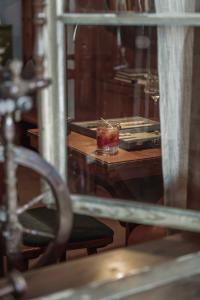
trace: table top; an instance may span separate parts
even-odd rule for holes
[[[96,146],[96,140],[92,138],[73,132],[72,132],[69,137],[69,146],[85,154],[93,157],[97,160],[104,163],[111,164],[126,163],[132,161],[145,160],[157,158],[160,158],[161,154],[161,152],[159,148],[149,149],[134,151],[128,151],[121,149],[119,149],[118,153],[115,155],[99,155],[95,154]]]
[[[72,131],[68,137],[68,145],[70,148],[75,150],[98,161],[99,162],[105,164],[114,164],[129,163],[132,161],[136,162],[143,161],[158,159],[160,160],[161,158],[161,152],[160,148],[153,148],[141,150],[133,151],[128,151],[121,149],[119,149],[118,153],[115,155],[99,155],[95,153],[96,147],[96,140],[92,138],[73,132]],[[38,129],[33,129],[29,130],[30,137],[32,137],[31,144],[32,146],[37,148],[37,142],[38,141],[34,140],[34,136],[37,140],[39,133]]]
[[[93,174],[109,179],[124,180],[138,178],[161,175],[162,174],[161,159],[161,148],[153,148],[141,150],[133,151],[127,151],[120,148],[116,155],[99,155],[95,154],[96,146],[96,139],[88,137],[75,132],[71,132],[68,136],[68,144],[70,152],[78,159],[81,159],[84,167],[89,167],[91,174]],[[39,129],[29,129],[30,142],[32,147],[38,149],[38,141]]]

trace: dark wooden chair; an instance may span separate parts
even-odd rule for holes
[[[66,252],[62,258],[61,256],[61,261],[65,261],[67,251],[77,249],[87,249],[88,256],[89,255],[97,253],[97,249],[104,247],[113,242],[114,231],[98,220],[92,217],[74,214],[74,220],[73,227],[70,238],[66,245]],[[55,230],[57,215],[56,210],[43,207],[37,207],[29,210],[21,215],[20,220],[23,226],[30,229],[40,230],[53,233]],[[37,257],[43,252],[50,241],[50,239],[45,237],[38,236],[34,236],[29,234],[24,234],[23,239],[23,243],[25,246],[22,251],[24,263],[21,267],[22,271],[28,268],[29,260]]]

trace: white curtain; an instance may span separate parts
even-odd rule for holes
[[[158,27],[158,63],[160,86],[160,109],[161,123],[162,145],[162,157],[165,198],[165,205],[186,208],[187,198],[188,165],[189,145],[190,113],[191,109],[192,85],[193,40],[193,27],[169,26]],[[173,13],[195,12],[195,0],[155,0],[156,8],[157,13]]]

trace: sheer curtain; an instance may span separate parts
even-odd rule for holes
[[[165,189],[165,204],[178,207],[186,207],[187,199],[188,165],[189,145],[190,114],[191,110],[192,84],[192,71],[194,32],[193,27],[170,26],[166,27],[158,27],[158,63],[160,86],[160,110],[161,124],[163,173]],[[157,13],[173,13],[195,12],[195,0],[164,0],[155,0]]]

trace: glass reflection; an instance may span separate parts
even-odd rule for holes
[[[141,26],[136,27],[128,26],[115,27],[111,26],[82,26],[78,25],[66,28],[68,41],[67,45],[68,51],[68,74],[72,75],[68,81],[68,114],[73,120],[70,127],[72,131],[68,137],[69,153],[69,183],[71,192],[113,198],[119,198],[156,203],[162,198],[163,193],[161,163],[161,152],[160,145],[161,141],[159,117],[159,88],[157,66],[157,29],[153,27]],[[133,0],[129,1],[94,1],[75,1],[74,12],[114,12],[132,11],[140,13],[154,11],[154,1]],[[119,147],[113,156],[109,152],[101,154],[97,150],[97,141],[100,137],[96,135],[99,122],[102,118],[109,124],[113,122],[120,124],[119,141]],[[136,228],[136,224],[118,223],[117,235],[120,231],[119,227],[125,233],[123,241],[128,242],[128,234]]]

